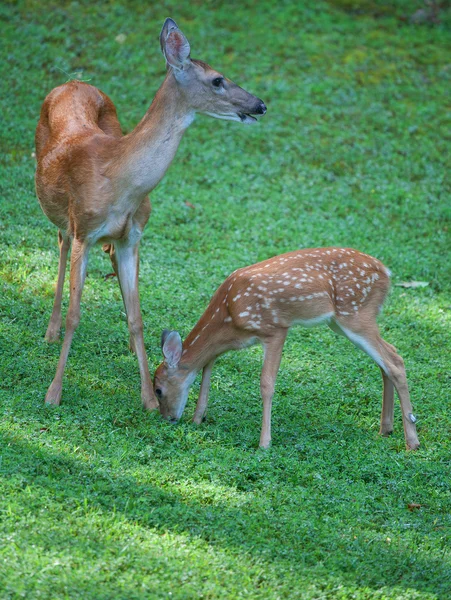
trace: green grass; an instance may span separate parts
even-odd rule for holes
[[[444,599],[451,597],[451,447],[450,378],[451,266],[450,262],[449,125],[446,102],[450,84],[449,11],[442,11],[440,25],[414,25],[408,18],[422,2],[216,2],[40,2],[2,2],[1,88],[2,158],[0,169],[0,399],[1,405],[0,598],[101,599],[169,598]],[[141,118],[165,74],[157,38],[163,19],[171,14],[191,41],[193,56],[207,61],[268,103],[268,114],[252,129],[199,116],[186,135],[171,169],[152,195],[153,213],[141,245],[141,297],[150,370],[160,363],[159,336],[165,326],[187,335],[218,285],[235,268],[296,248],[326,245],[352,246],[381,258],[393,272],[394,282],[414,279],[429,282],[429,287],[411,290],[394,287],[379,321],[384,337],[398,348],[406,363],[422,449],[405,453],[400,411],[396,405],[394,436],[385,440],[378,436],[381,387],[380,372],[367,357],[326,329],[292,330],[285,347],[273,409],[273,447],[265,453],[257,449],[261,416],[259,377],[262,355],[259,347],[221,357],[213,374],[210,406],[206,422],[198,428],[190,423],[200,382],[195,382],[182,424],[174,427],[141,409],[138,364],[127,348],[128,337],[117,281],[103,278],[112,269],[99,247],[91,255],[82,305],[82,320],[71,349],[60,408],[43,406],[45,392],[54,375],[60,346],[44,343],[57,269],[57,232],[41,212],[34,193],[33,135],[44,95],[74,73],[102,89],[115,101],[125,132]],[[408,511],[408,503],[421,504],[420,510]]]

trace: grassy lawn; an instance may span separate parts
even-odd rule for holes
[[[451,362],[449,356],[451,313],[451,207],[449,183],[449,122],[446,105],[450,88],[449,11],[442,11],[440,24],[410,22],[409,16],[424,5],[420,1],[240,2],[87,2],[25,0],[1,3],[0,322],[0,598],[140,599],[144,598],[379,599],[445,599],[451,597]],[[44,407],[44,397],[55,371],[61,345],[44,343],[57,273],[57,231],[42,213],[34,193],[34,132],[43,98],[53,87],[77,76],[107,92],[116,104],[124,131],[130,131],[143,115],[165,74],[157,37],[166,16],[174,17],[190,41],[193,57],[204,60],[267,102],[268,114],[253,128],[199,116],[190,128],[165,179],[152,194],[153,213],[141,245],[141,299],[151,372],[160,363],[160,330],[175,327],[186,337],[218,285],[234,269],[295,248],[328,245],[351,246],[380,258],[392,271],[394,283],[413,280],[429,282],[425,288],[409,289],[394,286],[379,321],[383,335],[405,359],[421,446],[417,453],[405,452],[399,403],[395,406],[395,432],[391,438],[378,437],[382,383],[379,370],[368,357],[327,329],[292,329],[286,343],[273,407],[273,445],[269,451],[257,450],[261,419],[259,384],[262,350],[258,347],[221,357],[213,373],[210,406],[206,422],[199,428],[190,423],[200,383],[195,382],[182,423],[175,427],[142,410],[137,360],[128,350],[128,334],[119,290],[108,260],[99,247],[91,253],[80,324],[70,354],[60,407]]]

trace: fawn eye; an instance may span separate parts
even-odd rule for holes
[[[156,388],[155,391],[156,396],[159,398],[163,397],[162,396],[162,390],[160,388]]]
[[[218,77],[212,80],[212,85],[217,88],[220,87],[223,81],[223,79],[222,77]]]

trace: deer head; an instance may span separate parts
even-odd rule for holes
[[[190,108],[194,111],[220,119],[242,122],[248,124],[255,123],[257,119],[252,115],[262,115],[266,113],[266,106],[260,99],[244,90],[221,73],[215,70],[203,61],[191,59],[190,54],[190,44],[185,36],[172,19],[167,18],[163,26],[160,36],[160,45],[166,60],[167,69],[172,71],[179,88]]]
[[[164,360],[155,372],[154,383],[154,388],[155,394],[159,403],[160,412],[164,418],[172,422],[178,421],[184,410],[187,400],[190,387],[195,377],[196,373],[184,368],[179,365],[182,354],[182,342],[180,334],[176,331],[163,330],[161,344]]]

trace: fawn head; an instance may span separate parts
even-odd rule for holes
[[[166,419],[172,422],[177,422],[180,418],[184,410],[187,400],[190,387],[196,374],[180,365],[180,361],[182,354],[182,341],[180,335],[177,331],[172,331],[164,330],[162,334],[161,344],[164,360],[156,370],[154,378],[154,391],[159,403],[159,409],[162,416]]]
[[[160,36],[160,44],[168,69],[172,69],[175,78],[187,102],[192,110],[220,119],[242,122],[247,124],[254,123],[257,119],[252,115],[263,115],[266,111],[266,106],[261,100],[243,89],[204,62],[190,58],[190,45],[187,39],[172,19],[167,18],[163,26]]]

